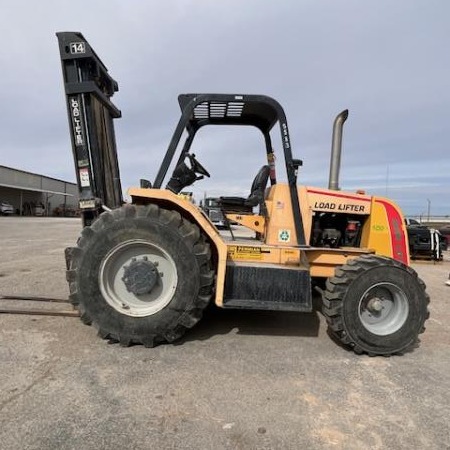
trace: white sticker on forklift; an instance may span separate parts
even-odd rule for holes
[[[79,170],[80,182],[81,187],[88,187],[90,186],[89,173],[88,168],[83,168]]]
[[[86,49],[85,42],[73,42],[75,43],[70,43],[70,53],[73,54],[82,54],[86,53]]]
[[[290,230],[286,229],[280,229],[278,233],[278,242],[286,243],[290,242]]]

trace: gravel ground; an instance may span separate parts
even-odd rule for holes
[[[97,337],[94,328],[83,325],[77,318],[40,317],[0,315],[0,448],[9,449],[298,449],[441,449],[450,448],[450,329],[450,287],[444,286],[450,271],[450,256],[447,252],[443,263],[415,263],[414,267],[426,283],[431,297],[431,315],[419,347],[403,356],[391,358],[358,356],[338,346],[328,337],[323,317],[316,313],[304,314],[265,312],[209,311],[201,322],[178,345],[165,345],[152,349],[136,346],[128,348],[108,344]],[[58,219],[2,217],[0,221],[1,243],[0,274],[0,294],[30,294],[65,298],[68,294],[65,278],[64,248],[74,244],[81,228],[78,219]]]

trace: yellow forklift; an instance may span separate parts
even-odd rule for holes
[[[424,284],[409,265],[408,243],[402,212],[393,201],[359,192],[340,191],[338,178],[343,125],[349,113],[345,110],[335,118],[328,189],[297,185],[297,177],[302,161],[293,157],[285,111],[275,99],[263,95],[185,94],[178,97],[181,115],[154,181],[141,180],[140,187],[128,189],[131,203],[125,203],[122,197],[113,122],[121,114],[110,99],[119,87],[82,34],[70,32],[57,33],[60,50],[83,228],[76,246],[65,250],[71,302],[79,309],[82,321],[98,328],[99,336],[124,345],[141,344],[149,347],[177,340],[200,320],[207,305],[211,302],[222,308],[309,312],[313,310],[312,290],[320,292],[323,313],[333,337],[359,354],[390,355],[404,352],[415,344],[427,318],[429,300]],[[181,198],[178,194],[210,174],[190,150],[197,132],[206,125],[253,126],[260,130],[264,138],[267,163],[259,169],[246,197],[220,197],[220,207],[227,220],[251,231],[244,237],[230,227],[231,237],[226,239],[198,206]],[[283,159],[287,182],[278,182],[272,140],[278,129],[283,150],[277,161]]]

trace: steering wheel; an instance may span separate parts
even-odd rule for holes
[[[192,168],[193,171],[200,174],[201,175],[203,175],[207,177],[210,177],[210,175],[208,171],[199,163],[195,157],[195,154],[188,154],[188,155]]]

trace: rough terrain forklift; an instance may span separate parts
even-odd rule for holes
[[[415,345],[427,319],[429,299],[424,284],[409,265],[408,243],[402,212],[392,201],[360,192],[344,192],[339,189],[338,178],[342,129],[349,111],[339,113],[334,124],[329,188],[325,189],[297,185],[297,174],[302,161],[293,157],[285,111],[275,99],[261,95],[187,94],[178,96],[181,116],[153,183],[142,179],[139,188],[129,188],[130,203],[125,203],[122,196],[113,123],[121,114],[110,100],[118,86],[82,34],[70,32],[57,33],[59,42],[83,228],[76,247],[66,249],[67,275],[72,303],[78,307],[83,321],[97,327],[99,336],[124,345],[141,344],[149,347],[178,339],[199,321],[206,306],[211,302],[222,308],[308,312],[313,310],[312,287],[320,292],[323,312],[333,337],[356,352],[372,355],[389,355],[403,352]],[[207,125],[254,126],[263,133],[267,163],[257,172],[248,197],[221,197],[220,204],[227,219],[251,230],[252,237],[233,236],[225,238],[198,206],[176,195],[188,186],[210,175],[191,152],[191,146],[198,130]],[[271,132],[280,131],[287,182],[277,182]],[[174,171],[167,177],[170,166]]]

